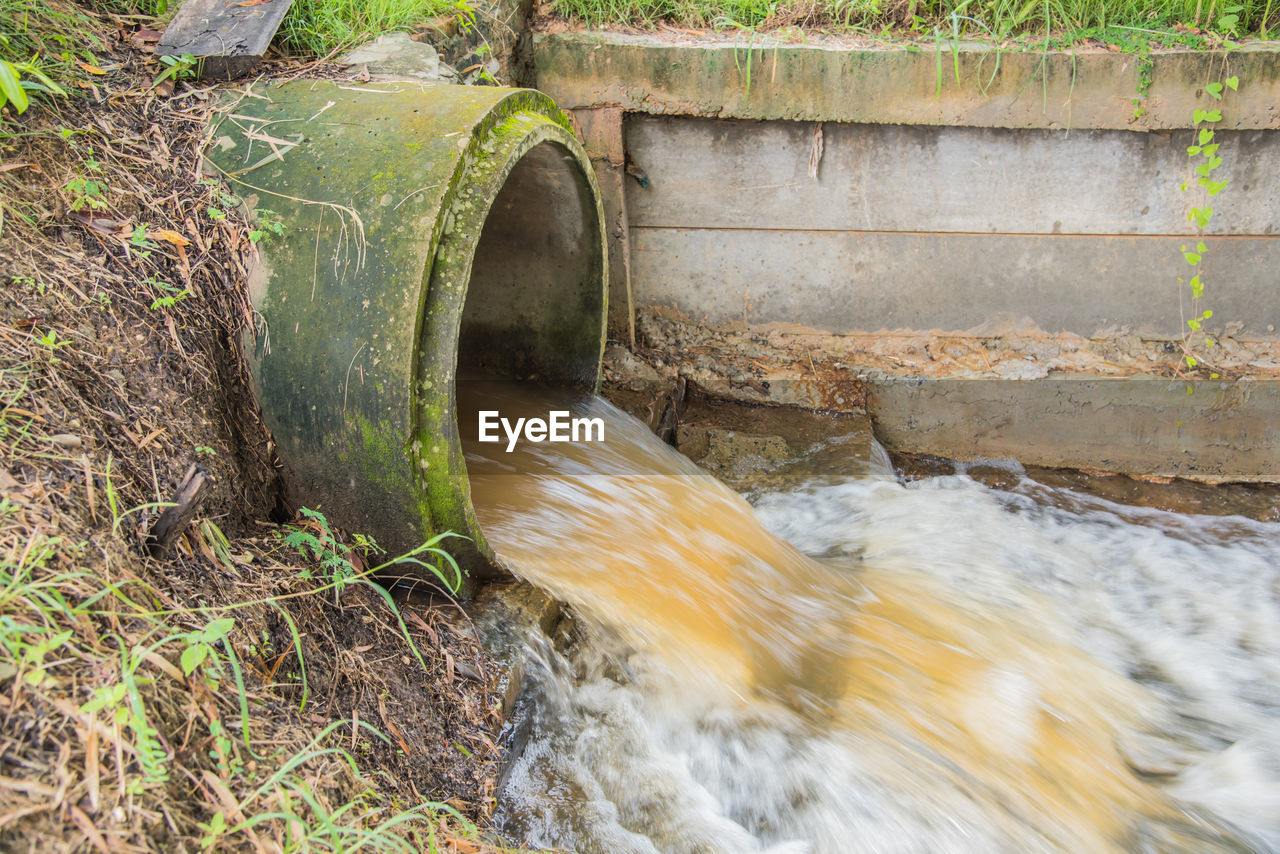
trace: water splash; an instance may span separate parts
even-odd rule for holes
[[[515,838],[585,852],[781,852],[1204,851],[1275,850],[1280,846],[1280,764],[1274,744],[1280,712],[1280,533],[1275,525],[1135,510],[1032,484],[1001,494],[958,476],[904,485],[883,476],[815,484],[760,496],[753,508],[604,401],[484,387],[461,404],[525,416],[557,408],[607,420],[605,444],[525,444],[514,454],[467,442],[474,503],[489,540],[510,568],[576,607],[578,642],[539,648],[534,735],[508,781],[498,818]]]

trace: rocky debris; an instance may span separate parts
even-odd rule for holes
[[[407,32],[390,32],[348,52],[340,59],[340,63],[359,67],[367,71],[371,79],[410,79],[430,82],[435,81],[450,83],[461,82],[457,71],[441,61],[438,53],[432,45],[413,40]]]
[[[736,488],[753,488],[762,485],[761,478],[790,478],[837,474],[853,475],[866,474],[877,456],[870,421],[861,413],[827,412],[787,405],[763,405],[722,394],[726,368],[711,358],[699,362],[703,369],[667,364],[651,350],[642,357],[615,345],[605,353],[603,393],[610,401],[646,423],[653,431],[703,468]],[[711,389],[692,378],[711,381]]]
[[[744,433],[724,429],[687,425],[681,427],[678,433],[679,449],[705,469],[713,473],[735,479],[771,470],[797,456],[782,436]]]

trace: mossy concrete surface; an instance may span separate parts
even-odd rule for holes
[[[358,86],[348,82],[301,81],[276,87],[258,86],[223,112],[206,155],[213,173],[224,176],[250,207],[271,209],[284,221],[286,233],[260,244],[261,265],[252,293],[256,325],[245,341],[259,403],[299,493],[298,498],[348,529],[371,534],[393,554],[403,552],[446,530],[470,537],[449,546],[472,572],[484,571],[491,556],[475,518],[454,415],[454,383],[469,294],[486,303],[498,287],[518,287],[512,274],[472,282],[472,265],[491,207],[518,163],[537,150],[537,180],[568,187],[577,204],[560,242],[580,246],[571,260],[548,259],[563,275],[533,275],[544,291],[521,294],[530,309],[488,324],[485,358],[467,358],[499,373],[590,386],[598,382],[604,311],[604,263],[599,194],[590,168],[563,115],[547,97],[533,91],[402,82]],[[526,248],[497,244],[485,249],[525,267],[539,263]],[[557,226],[557,210],[532,209],[516,213]],[[511,353],[509,341],[555,341]]]
[[[1139,94],[1143,63],[1137,55],[1100,50],[1027,51],[976,44],[909,46],[843,47],[837,43],[782,43],[763,37],[691,43],[635,34],[579,32],[535,35],[536,85],[568,110],[615,106],[627,112],[732,118],[1018,128],[1159,130],[1190,127],[1194,109],[1204,106],[1203,85],[1233,74],[1248,82],[1222,104],[1222,129],[1280,129],[1280,46],[1256,42],[1228,54],[1186,50],[1151,53],[1150,82],[1144,97]]]

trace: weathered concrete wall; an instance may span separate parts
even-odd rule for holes
[[[566,109],[585,109],[613,105],[629,112],[737,118],[1021,128],[1073,128],[1154,129],[1188,127],[1194,107],[1202,106],[1203,85],[1230,70],[1249,84],[1223,107],[1223,128],[1280,130],[1280,55],[1273,44],[1257,43],[1229,55],[1186,50],[1152,54],[1151,79],[1140,118],[1133,115],[1140,74],[1138,57],[1101,50],[1047,51],[998,50],[988,45],[959,44],[957,76],[950,49],[943,47],[941,75],[936,52],[895,46],[849,47],[816,35],[803,44],[775,42],[769,39],[685,39],[614,33],[560,33],[534,36],[536,84]]]
[[[877,437],[896,450],[935,454],[959,459],[1012,458],[1049,467],[1083,467],[1097,470],[1212,481],[1273,482],[1280,478],[1280,382],[1207,381],[1190,384],[1176,379],[1145,376],[1122,378],[1058,375],[1036,381],[879,379],[869,384],[868,407],[874,414]]]
[[[1211,481],[1280,482],[1280,341],[1246,346],[1232,340],[1222,343],[1220,379],[1186,379],[1176,376],[1179,353],[1133,336],[1088,340],[1066,333],[1050,336],[1016,325],[957,336],[926,333],[834,335],[788,325],[710,326],[666,309],[641,309],[638,326],[646,344],[645,357],[667,383],[678,382],[714,395],[756,404],[806,407],[828,412],[872,415],[876,436],[891,449],[961,459],[1014,458],[1026,464]],[[615,385],[645,371],[629,370],[616,360]]]
[[[837,333],[885,328],[968,330],[1001,313],[1030,318],[1047,332],[1181,334],[1187,309],[1180,247],[1196,234],[1186,217],[1196,195],[1178,190],[1196,166],[1187,155],[1193,109],[1210,104],[1202,84],[1231,70],[1243,83],[1224,100],[1218,134],[1229,188],[1215,199],[1204,273],[1216,321],[1245,336],[1271,336],[1280,324],[1280,302],[1272,298],[1280,263],[1280,52],[1263,45],[1221,56],[1186,51],[1152,55],[1150,87],[1137,112],[1139,61],[1116,53],[1025,53],[965,45],[959,49],[959,80],[946,52],[940,79],[934,52],[813,45],[678,43],[631,35],[570,33],[535,37],[537,86],[574,111],[601,180],[610,223],[612,331],[629,341],[636,307],[671,304],[710,322],[794,322]],[[645,185],[624,178],[627,162]]]
[[[891,444],[909,450],[964,456],[1008,455],[1048,465],[1107,466],[1126,472],[1251,479],[1280,478],[1280,457],[1266,426],[1280,407],[1273,388],[1280,364],[1280,50],[1266,44],[1224,55],[1174,51],[1151,56],[1149,89],[1139,96],[1139,58],[1105,51],[1027,53],[963,44],[955,75],[950,54],[906,49],[721,42],[630,35],[565,33],[535,37],[537,86],[573,112],[600,177],[610,224],[612,333],[627,342],[640,324],[648,351],[713,392],[771,403],[842,400],[841,409],[864,401]],[[1220,106],[1224,119],[1216,126],[1227,189],[1216,197],[1202,272],[1212,333],[1226,340],[1201,378],[1258,380],[1267,391],[1221,404],[1213,394],[1187,394],[1180,340],[1191,309],[1181,248],[1201,238],[1186,216],[1200,194],[1178,189],[1195,179],[1193,109]],[[666,306],[734,346],[691,352],[687,325],[660,333],[646,318]],[[1096,377],[1146,377],[1151,384],[1109,382],[1060,395],[1065,373]],[[1241,87],[1215,103],[1202,87],[1231,73]],[[1174,422],[1197,419],[1195,431],[1140,427],[1169,413]],[[794,345],[764,347],[787,323],[804,329]],[[1013,410],[1013,426],[975,436],[975,426],[1003,420]],[[867,335],[893,329],[888,350]],[[1103,464],[1098,441],[1118,444]],[[1179,443],[1206,450],[1188,458]]]
[[[1194,132],[1063,131],[739,121],[633,115],[626,121],[625,148],[649,180],[649,187],[626,186],[632,292],[639,305],[670,304],[717,324],[735,320],[798,323],[833,332],[895,328],[966,330],[1001,312],[1030,318],[1048,332],[1069,331],[1084,335],[1123,328],[1172,337],[1182,330],[1180,277],[1188,270],[1179,249],[1196,235],[1185,215],[1193,197],[1178,186],[1195,175],[1185,149]],[[1280,325],[1276,270],[1280,267],[1280,135],[1268,131],[1220,132],[1225,175],[1233,182],[1215,200],[1204,273],[1216,319],[1241,321],[1243,334],[1266,335]]]

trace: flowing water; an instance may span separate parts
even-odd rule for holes
[[[991,491],[961,474],[902,484],[883,468],[859,477],[812,477],[754,497],[754,507],[652,436],[643,425],[600,399],[485,384],[460,395],[461,412],[492,408],[511,418],[564,410],[605,420],[605,443],[466,444],[474,501],[491,544],[509,568],[574,606],[575,643],[535,643],[533,732],[504,789],[497,819],[514,840],[589,854],[755,852],[1166,852],[1280,851],[1280,525],[1131,508],[1025,480],[1009,491]]]

